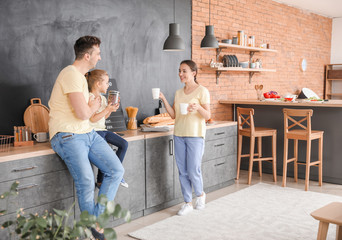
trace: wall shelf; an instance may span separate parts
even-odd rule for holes
[[[272,52],[276,54],[277,50],[269,49],[254,47],[250,47],[232,44],[223,43],[219,43],[219,48],[216,49],[216,59],[217,63],[219,61],[219,57],[223,49],[227,49],[231,50],[232,49],[249,51],[249,62],[252,62],[252,58],[256,52]],[[251,83],[253,75],[256,73],[261,72],[276,72],[276,70],[274,69],[254,68],[230,67],[218,67],[212,68],[208,67],[212,70],[216,70],[216,84],[220,83],[219,82],[219,78],[222,72],[248,72],[249,74],[249,83]]]

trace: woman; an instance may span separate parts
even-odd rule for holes
[[[206,195],[203,190],[203,183],[201,169],[201,165],[204,148],[204,139],[206,131],[206,126],[205,122],[210,118],[210,98],[209,91],[204,87],[198,84],[196,79],[197,75],[197,64],[191,60],[185,60],[180,63],[179,73],[180,81],[186,85],[184,87],[176,91],[173,108],[170,106],[163,93],[160,93],[160,98],[164,103],[167,111],[172,118],[175,119],[174,135],[175,151],[175,156],[178,169],[182,192],[185,203],[177,214],[182,216],[187,214],[193,210],[192,199],[192,186],[197,197],[195,208],[200,210],[205,208],[205,201]],[[180,111],[180,103],[188,103],[188,114],[182,115]]]

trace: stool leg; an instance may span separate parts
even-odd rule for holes
[[[242,148],[242,144],[243,136],[239,134],[238,137],[238,148],[237,163],[237,174],[236,178],[238,181],[239,177],[240,171],[241,160]]]
[[[306,159],[306,167],[305,184],[305,191],[308,191],[309,186],[310,172],[310,165],[311,149],[311,140],[310,138],[307,142],[307,146]]]
[[[247,182],[250,186],[251,182],[253,168],[253,166],[254,152],[255,138],[256,137],[252,136],[250,138],[250,152],[249,167],[248,178],[248,182]]]
[[[318,152],[319,158],[319,186],[322,186],[322,182],[323,168],[322,170],[323,166],[323,133],[320,139],[319,137],[319,154]]]
[[[342,226],[336,225],[336,240],[342,240]]]
[[[297,182],[298,182],[298,141],[296,138],[294,141],[294,159],[295,157],[294,164],[294,181]]]
[[[284,138],[284,149],[283,166],[283,176],[282,187],[285,187],[286,185],[287,168],[287,164],[288,152],[288,137],[287,139],[285,135]]]
[[[277,182],[277,177],[276,160],[276,145],[277,133],[275,133],[272,137],[272,153],[273,161],[272,159],[273,171],[273,178],[274,182]]]
[[[262,137],[258,137],[258,157],[261,158],[262,156]],[[262,161],[259,161],[259,177],[263,176],[262,175]]]
[[[326,240],[329,224],[329,223],[324,222],[320,221],[319,226],[317,237],[317,240]]]

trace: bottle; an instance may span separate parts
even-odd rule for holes
[[[238,45],[242,45],[243,47],[244,43],[244,31],[238,31]]]

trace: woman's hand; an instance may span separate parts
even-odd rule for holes
[[[164,102],[166,101],[164,100],[166,100],[164,95],[160,90],[159,98]]]
[[[196,112],[200,106],[199,104],[195,103],[189,103],[188,110],[190,112]]]

